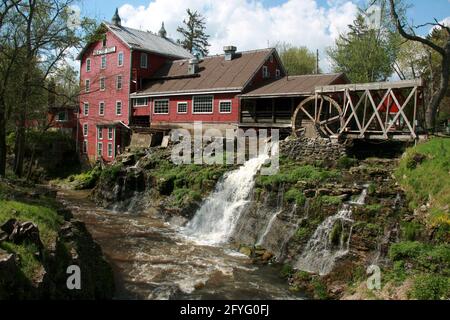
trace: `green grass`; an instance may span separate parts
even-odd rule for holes
[[[27,192],[33,191],[33,189],[24,187],[14,186],[4,183],[0,183],[0,226],[10,219],[15,219],[21,222],[25,222],[29,221],[34,223],[38,226],[40,238],[44,246],[44,257],[49,247],[54,244],[57,238],[59,229],[63,222],[63,217],[57,214],[55,199],[42,197],[35,199],[30,199],[25,196]],[[27,243],[23,243],[19,245],[4,241],[0,243],[0,248],[8,252],[16,254],[19,258],[19,266],[23,274],[28,280],[32,280],[40,269],[41,263],[35,255],[38,250],[35,244]],[[15,200],[8,200],[10,196],[14,196]]]
[[[294,203],[298,206],[300,207],[304,205],[306,200],[306,198],[302,192],[302,191],[294,187],[294,188],[289,189],[285,194],[284,197],[285,201],[289,202],[290,203]]]
[[[420,275],[415,278],[412,290],[410,292],[410,297],[415,299],[422,300],[446,300],[450,298],[450,278],[438,275],[428,274]]]
[[[257,176],[256,184],[267,188],[275,185],[279,185],[284,183],[293,184],[297,183],[299,181],[303,181],[311,183],[316,183],[337,178],[340,176],[339,172],[336,170],[328,170],[323,168],[317,167],[310,165],[299,165],[294,162],[286,160],[280,161],[280,169],[278,173],[274,175],[266,176]]]
[[[446,225],[450,225],[450,213],[448,205],[450,204],[450,139],[442,138],[435,138],[427,142],[420,144],[413,148],[408,149],[399,166],[395,173],[397,179],[405,191],[407,195],[411,209],[415,209],[428,202],[431,204],[429,222],[430,226]]]
[[[41,239],[44,245],[48,246],[53,242],[57,235],[57,231],[63,222],[63,218],[57,214],[55,210],[46,206],[38,204],[29,204],[16,201],[4,200],[0,200],[0,225],[12,218],[14,218],[21,222],[30,221],[38,225]]]

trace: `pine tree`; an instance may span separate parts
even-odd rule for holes
[[[180,44],[191,53],[197,53],[203,56],[207,56],[209,52],[208,48],[210,45],[208,42],[209,35],[205,33],[206,26],[205,25],[205,18],[201,14],[196,11],[192,11],[189,9],[187,9],[188,19],[183,21],[184,27],[178,27],[177,32],[181,33],[184,39],[180,41]]]

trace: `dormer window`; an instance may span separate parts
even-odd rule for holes
[[[145,70],[148,66],[148,55],[145,53],[141,53],[140,58],[140,66],[141,68],[145,68]]]
[[[280,69],[276,69],[276,77],[278,80],[281,76],[281,73]]]
[[[266,79],[270,77],[269,71],[267,66],[263,66],[262,69],[262,76],[265,80]]]

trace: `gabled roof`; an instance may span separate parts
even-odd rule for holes
[[[167,56],[178,59],[185,59],[193,58],[191,53],[170,39],[161,37],[150,32],[135,29],[122,26],[118,26],[107,22],[101,22],[106,27],[131,49],[140,50]],[[80,53],[76,59],[80,60],[82,56],[89,46],[88,44]]]
[[[334,84],[338,82],[341,83],[347,83],[349,82],[344,73],[334,73],[332,74],[322,74],[304,75],[284,77],[276,80],[268,81],[256,88],[241,95],[241,97],[268,97],[291,96],[302,96],[314,94],[316,86],[322,86]]]
[[[199,63],[197,74],[188,76],[188,68],[189,60],[179,60],[168,62],[157,71],[152,79],[148,79],[144,84],[144,89],[133,94],[136,96],[152,96],[201,92],[217,92],[221,91],[230,92],[240,92],[244,90],[247,85],[269,57],[272,53],[277,52],[272,48],[260,50],[241,52],[235,54],[234,58],[230,61],[225,61],[224,55],[209,56],[202,59]]]

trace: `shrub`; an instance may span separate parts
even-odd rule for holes
[[[304,227],[299,227],[301,228],[298,228],[295,234],[295,235],[298,240],[302,240],[309,236],[309,232],[308,228]]]
[[[290,188],[285,194],[285,200],[290,203],[294,203],[298,206],[302,206],[305,204],[306,198],[302,192],[296,188]]]
[[[284,278],[288,278],[292,275],[294,271],[293,267],[289,264],[284,264],[280,272],[280,276]]]
[[[404,239],[409,241],[413,241],[417,240],[420,236],[422,232],[423,228],[421,224],[416,222],[403,222],[402,224],[401,222],[401,227],[402,235]]]
[[[341,204],[343,200],[342,197],[338,196],[333,196],[323,195],[325,196],[321,196],[319,202],[326,205],[336,205],[336,206]]]
[[[438,275],[420,275],[415,278],[413,287],[410,293],[411,297],[415,299],[424,300],[431,300],[450,299],[450,278]]]
[[[337,167],[340,169],[348,169],[354,166],[357,162],[357,160],[353,158],[351,158],[347,156],[344,156],[337,160]]]

